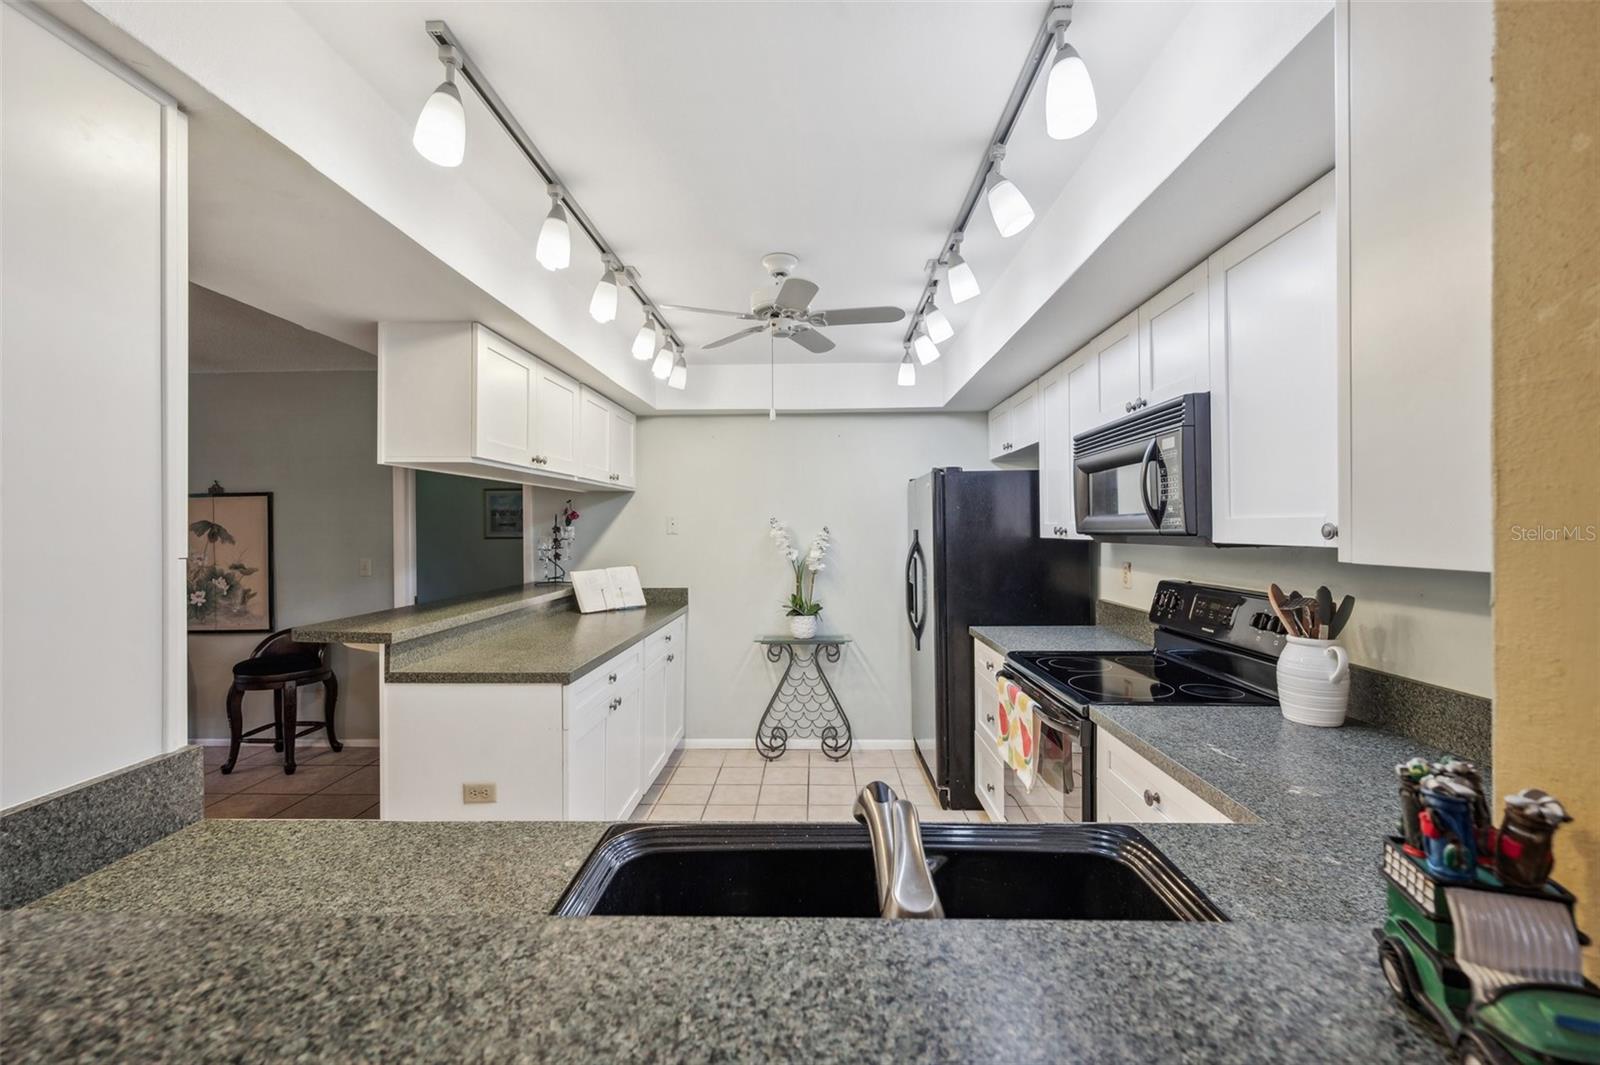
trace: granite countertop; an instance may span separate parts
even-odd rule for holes
[[[531,583],[487,593],[375,612],[295,627],[293,638],[308,642],[335,642],[357,644],[395,644],[526,609],[555,604],[575,596],[570,583]]]
[[[505,683],[568,684],[592,670],[609,657],[672,622],[687,612],[687,589],[645,589],[647,607],[582,615],[574,606],[551,609],[527,609],[396,645],[388,657],[385,679],[391,683]]]

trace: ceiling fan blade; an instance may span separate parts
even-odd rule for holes
[[[658,307],[664,311],[679,311],[711,315],[747,320],[760,320],[757,316],[747,313],[704,308],[684,305],[675,305],[663,304]]]
[[[702,350],[708,350],[726,345],[736,340],[752,334],[764,331],[766,327],[764,324],[750,327],[702,346]]]
[[[788,338],[792,340],[813,353],[820,354],[832,350],[836,345],[829,338],[813,329],[799,329]]]
[[[818,286],[805,279],[791,277],[784,280],[773,301],[775,306],[781,309],[803,311],[808,307],[818,290]]]
[[[890,323],[901,321],[905,316],[905,311],[896,307],[881,306],[846,308],[814,312],[810,317],[817,325],[834,326],[865,324]]]

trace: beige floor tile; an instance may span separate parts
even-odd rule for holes
[[[810,752],[810,763],[814,766],[849,766],[849,755],[842,759],[833,758],[821,750],[817,749]]]
[[[338,819],[353,818],[377,803],[378,797],[374,794],[344,794],[326,792],[306,796],[275,815],[279,818],[317,818]]]
[[[742,785],[760,785],[763,781],[763,766],[731,766],[726,763],[718,772],[717,783],[721,784]]]
[[[293,775],[273,770],[245,790],[253,794],[291,794],[306,795],[325,790],[353,775],[371,771],[371,784],[348,790],[374,795],[378,792],[376,768],[344,766],[299,767]]]
[[[918,807],[929,806],[936,807],[940,805],[935,797],[934,793],[925,788],[903,783],[901,788],[896,790],[898,796],[911,802]]]
[[[715,783],[720,770],[714,766],[690,766],[686,765],[678,767],[673,773],[670,782],[674,784],[705,785],[710,785]]]
[[[750,767],[760,767],[765,765],[767,761],[754,747],[744,749],[734,749],[726,751],[722,766]]]
[[[893,767],[875,766],[857,766],[854,772],[854,783],[858,789],[874,781],[881,781],[898,792],[901,788],[901,778]]]
[[[813,821],[830,822],[849,821],[853,820],[852,808],[847,805],[809,805],[807,812],[807,821]]]
[[[966,811],[940,809],[936,806],[926,805],[920,805],[916,808],[920,820],[924,822],[967,822]]]
[[[645,790],[640,799],[640,805],[648,806],[653,804],[658,801],[664,788],[663,784],[658,783],[652,785]]]
[[[754,819],[755,805],[735,804],[708,804],[705,808],[701,821],[750,821]]]
[[[986,811],[982,810],[976,811],[967,811],[967,817],[970,822],[975,823],[991,823],[991,819]]]
[[[204,809],[204,817],[209,818],[269,818],[301,800],[303,796],[288,794],[236,794],[227,796],[218,802]]]
[[[775,764],[767,767],[762,780],[763,785],[799,785],[803,786],[808,783],[809,770],[807,766],[799,765],[788,766]]]
[[[716,749],[694,748],[696,749],[685,749],[679,764],[685,766],[703,766],[720,767],[727,752],[721,749]]]
[[[675,766],[681,761],[685,748],[680,746],[675,748],[669,753],[666,764],[669,766]]]
[[[915,766],[919,764],[918,756],[913,748],[905,748],[903,749],[894,749],[892,752],[894,763],[900,766]]]
[[[712,789],[707,803],[719,805],[756,805],[760,789],[758,785],[725,784],[719,783]]]
[[[758,804],[755,811],[754,820],[759,821],[786,821],[803,822],[808,819],[807,807],[803,804],[797,805],[778,805]]]
[[[765,759],[766,764],[770,767],[774,766],[781,767],[799,767],[803,768],[809,765],[811,751],[791,748],[775,759]]]
[[[852,785],[818,785],[812,784],[809,789],[808,801],[810,805],[841,805],[848,806],[854,802],[860,790]]]
[[[852,785],[854,781],[852,770],[847,766],[814,766],[810,769],[809,784],[814,785]]]
[[[379,790],[379,766],[370,765],[357,768],[354,772],[342,777],[324,789],[331,793],[356,793],[377,794]]]
[[[894,751],[890,749],[856,749],[851,756],[851,761],[856,766],[895,766]]]
[[[806,784],[791,785],[769,784],[763,783],[758,800],[759,804],[788,805],[806,805],[808,801]]]
[[[660,805],[692,805],[703,806],[709,799],[712,789],[711,785],[671,783],[664,789],[658,803]]]
[[[649,813],[648,820],[654,822],[693,822],[701,820],[701,815],[704,808],[702,805],[678,805],[659,803]]]

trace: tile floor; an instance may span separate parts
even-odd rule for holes
[[[205,818],[378,818],[378,748],[346,746],[338,753],[318,743],[298,747],[295,774],[284,774],[281,754],[273,751],[269,745],[245,745],[233,773],[224,776],[219,767],[227,759],[228,748],[205,746]]]
[[[775,761],[767,761],[754,749],[679,749],[641,800],[630,819],[657,821],[840,821],[852,819],[851,806],[860,789],[873,780],[883,780],[901,797],[913,801],[923,821],[987,821],[985,813],[940,810],[931,785],[912,750],[857,750],[838,763],[815,750],[791,750]]]

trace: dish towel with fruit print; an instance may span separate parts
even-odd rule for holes
[[[1030,791],[1034,784],[1038,745],[1038,726],[1033,699],[1020,690],[1014,682],[1002,678],[997,680],[998,709],[995,739],[999,756],[1005,765],[1011,768],[1024,789]]]

